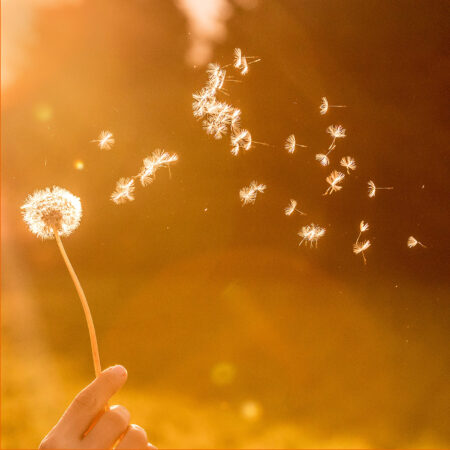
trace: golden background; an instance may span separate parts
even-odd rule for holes
[[[35,239],[21,219],[20,207],[31,191],[58,184],[81,198],[84,213],[80,228],[63,241],[89,300],[97,330],[103,367],[121,362],[129,371],[129,381],[114,401],[130,409],[133,421],[147,429],[151,442],[160,447],[449,447],[449,408],[448,293],[448,136],[445,95],[450,64],[446,52],[448,3],[440,1],[338,0],[218,2],[219,12],[203,35],[179,2],[160,0],[5,0],[2,9],[2,448],[35,448],[77,392],[94,377],[87,331],[79,301],[54,242]],[[234,46],[261,58],[241,84],[228,85],[230,96],[221,98],[242,109],[242,121],[256,139],[277,147],[257,147],[235,159],[229,151],[229,139],[211,140],[192,116],[191,97],[206,81],[204,61],[231,62]],[[137,188],[135,202],[116,206],[108,199],[118,178],[136,174],[143,158],[159,147],[180,156],[170,173],[161,170],[149,188]],[[329,169],[320,168],[313,156],[328,146],[327,125],[342,123],[349,137],[339,140],[335,157],[354,155],[359,166],[338,194],[322,198]],[[328,228],[317,249],[298,247],[297,230],[311,221]],[[367,267],[351,250],[362,218],[371,224]],[[269,186],[253,205],[241,207],[238,190],[254,179]],[[117,142],[110,151],[100,151],[92,141],[102,129],[112,130]],[[281,146],[290,133],[309,146],[289,156]],[[309,215],[285,217],[282,209],[294,197]],[[378,185],[395,187],[368,200],[365,183],[372,178]],[[320,117],[318,107],[325,94],[331,103],[349,106]],[[408,235],[416,236],[428,249],[405,247]],[[204,15],[214,2],[203,0]]]

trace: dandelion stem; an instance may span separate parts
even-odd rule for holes
[[[96,378],[101,374],[101,367],[98,347],[95,329],[91,313],[86,297],[76,274],[66,253],[60,237],[57,231],[53,229],[54,234],[57,244],[67,268],[74,284],[82,305],[84,312],[89,332],[94,367]]]

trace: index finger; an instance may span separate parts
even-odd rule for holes
[[[100,375],[78,394],[69,406],[59,421],[59,425],[65,429],[67,434],[76,437],[81,437],[83,432],[88,428],[93,421],[105,407],[111,397],[125,384],[127,377],[127,372],[125,368],[119,365],[116,365],[105,370]]]

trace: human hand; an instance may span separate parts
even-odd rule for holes
[[[41,442],[39,449],[111,449],[115,445],[115,449],[148,449],[155,448],[148,442],[145,430],[135,424],[129,425],[130,414],[123,406],[117,405],[107,407],[108,400],[125,384],[127,377],[127,370],[119,364],[105,370],[90,384],[77,395],[55,426]]]

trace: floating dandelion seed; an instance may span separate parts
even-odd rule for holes
[[[225,81],[226,75],[226,70],[222,69],[218,64],[209,63],[207,68],[208,78],[208,82],[207,87],[210,91],[213,96],[217,91],[222,89]]]
[[[311,225],[305,226],[297,233],[302,239],[299,244],[300,247],[304,242],[308,243],[309,241],[311,248],[315,242],[315,244],[317,249],[317,244],[318,240],[325,234],[325,229],[312,223]]]
[[[377,189],[378,190],[391,190],[394,188],[392,187],[376,187],[373,181],[370,180],[368,183],[369,188],[368,189],[368,196],[371,198],[375,197]]]
[[[232,130],[231,139],[232,148],[231,152],[236,156],[238,155],[240,148],[241,148],[247,151],[251,148],[252,143],[252,139],[251,135],[249,131],[245,129],[239,130],[241,129],[237,129],[233,131]]]
[[[98,347],[94,325],[87,300],[81,285],[66,253],[60,236],[68,236],[79,226],[82,214],[81,202],[79,198],[62,188],[54,186],[53,188],[47,188],[43,190],[36,191],[27,197],[25,204],[21,207],[24,220],[27,224],[31,232],[43,239],[55,239],[64,261],[74,284],[82,305],[88,327],[92,354],[95,372],[95,376],[99,376],[101,369]]]
[[[289,216],[295,211],[302,215],[307,215],[296,208],[298,203],[297,202],[296,200],[292,199],[291,198],[289,205],[285,208],[284,209],[285,215]]]
[[[332,151],[335,147],[335,143],[336,139],[346,137],[346,130],[340,125],[331,125],[326,129],[327,133],[331,135],[333,139],[329,147],[329,151]]]
[[[209,112],[215,104],[216,100],[212,93],[210,89],[206,88],[202,88],[199,92],[193,94],[193,98],[194,100],[192,105],[193,107],[193,113],[194,117],[202,117]]]
[[[256,181],[252,181],[248,187],[245,187],[241,189],[239,193],[243,206],[247,204],[254,203],[256,199],[257,193],[262,193],[266,190],[266,185],[262,184],[258,184]]]
[[[244,56],[240,48],[235,48],[234,51],[234,60],[233,65],[236,69],[240,69],[241,75],[245,75],[247,74],[249,69],[249,65],[260,61],[261,60],[257,57],[253,56]]]
[[[122,204],[128,201],[133,201],[134,199],[133,193],[135,189],[134,184],[134,178],[120,178],[116,184],[116,190],[112,193],[110,198],[114,203],[118,204]]]
[[[343,167],[347,169],[347,173],[350,174],[350,170],[355,170],[357,166],[355,161],[353,157],[348,156],[341,158],[340,165]]]
[[[247,59],[244,55],[244,57],[242,57],[242,62],[241,75],[246,75],[248,73],[249,69],[247,61]]]
[[[329,105],[328,101],[326,97],[322,97],[322,102],[319,108],[320,108],[320,114],[322,115],[326,114],[329,108],[344,108],[347,106],[343,105]]]
[[[240,68],[242,64],[242,52],[240,48],[235,48],[234,51],[234,64],[233,64],[235,68]]]
[[[90,141],[92,142],[96,142],[98,143],[98,147],[102,150],[109,150],[115,142],[113,135],[110,131],[102,131],[100,134],[98,139]]]
[[[361,253],[365,264],[367,263],[366,258],[364,253],[371,245],[370,241],[368,240],[365,241],[361,243],[355,243],[353,246],[353,250],[354,254],[359,254]]]
[[[344,174],[335,170],[326,178],[327,183],[330,185],[323,195],[326,195],[331,194],[336,191],[336,192],[342,189],[342,186],[339,186],[339,183],[341,183],[345,176]]]
[[[151,156],[147,157],[143,160],[143,166],[137,176],[140,179],[142,186],[146,186],[152,182],[157,170],[162,167],[169,167],[169,163],[170,164],[178,160],[178,155],[174,153],[175,154],[170,154],[165,151],[160,149],[156,149]]]
[[[369,228],[369,224],[364,222],[365,221],[361,221],[360,224],[360,231],[356,240],[356,244],[358,243],[362,233],[368,230]]]
[[[418,245],[424,248],[428,248],[427,247],[415,238],[412,236],[410,236],[407,241],[407,244],[408,248],[412,248]]]
[[[322,166],[326,166],[329,165],[330,162],[328,156],[325,154],[317,154],[316,153],[315,158]]]
[[[284,147],[290,154],[294,153],[295,149],[295,147],[302,147],[306,148],[307,146],[299,144],[296,143],[296,139],[294,134],[292,134],[286,139]]]

